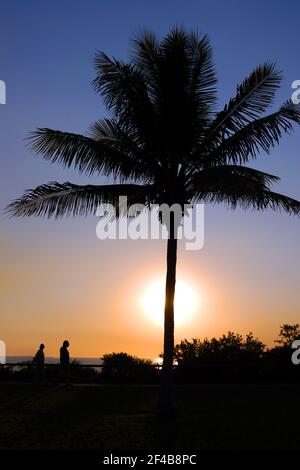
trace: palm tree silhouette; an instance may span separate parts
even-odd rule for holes
[[[278,177],[244,166],[261,151],[268,153],[284,133],[292,130],[292,123],[300,123],[300,110],[289,100],[273,113],[265,116],[266,109],[272,104],[275,93],[280,84],[281,75],[274,63],[266,63],[256,68],[237,88],[236,95],[220,112],[216,112],[216,78],[212,58],[212,50],[207,37],[175,26],[160,42],[152,32],[144,30],[133,40],[131,59],[127,64],[98,51],[95,58],[96,77],[94,81],[95,88],[104,98],[105,104],[113,117],[101,120],[92,126],[90,134],[80,135],[41,127],[30,136],[30,148],[45,158],[68,167],[74,166],[82,173],[112,175],[116,184],[82,186],[69,183],[52,182],[28,191],[8,206],[8,212],[14,216],[44,216],[57,218],[69,214],[84,215],[95,213],[100,203],[118,204],[119,196],[127,196],[130,203],[182,205],[188,202],[225,203],[233,208],[276,209],[299,215],[300,202],[270,190],[271,184],[278,181]],[[161,409],[168,413],[171,409],[170,394],[174,347],[174,299],[176,275],[177,241],[177,226],[173,217],[169,226],[164,319],[164,339],[161,399]]]

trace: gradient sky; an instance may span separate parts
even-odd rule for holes
[[[103,104],[90,85],[94,75],[92,59],[97,48],[124,60],[128,57],[129,37],[145,26],[163,35],[176,23],[208,33],[214,49],[216,68],[219,80],[219,107],[234,94],[236,85],[257,65],[265,61],[276,61],[284,73],[284,79],[276,100],[275,107],[291,96],[291,82],[300,78],[300,66],[298,54],[300,5],[298,1],[280,2],[257,0],[245,3],[238,1],[119,1],[42,1],[0,0],[0,78],[7,84],[7,105],[0,105],[0,209],[26,189],[49,181],[104,182],[108,180],[80,176],[76,171],[66,170],[30,154],[24,147],[24,137],[36,127],[48,127],[84,133],[92,122],[107,115]],[[139,305],[139,300],[147,286],[165,274],[166,241],[99,241],[95,234],[97,218],[50,220],[36,218],[11,220],[0,214],[0,308],[1,322],[0,339],[6,341],[8,355],[33,354],[40,341],[46,342],[48,355],[55,355],[62,340],[69,338],[73,356],[95,356],[114,351],[124,351],[144,357],[156,358],[162,349],[162,331],[147,319]],[[179,243],[178,278],[187,282],[197,290],[201,300],[194,319],[176,330],[176,339],[218,335],[231,330],[244,334],[251,331],[271,346],[281,324],[299,322],[299,252],[300,220],[283,214],[234,211],[219,207],[205,207],[205,247],[199,252],[185,251],[183,244]],[[300,128],[285,138],[269,157],[262,154],[254,166],[282,177],[282,181],[276,189],[300,200]]]

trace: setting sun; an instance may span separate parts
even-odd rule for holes
[[[152,322],[159,326],[162,326],[164,321],[164,310],[165,288],[165,281],[161,279],[154,282],[149,286],[147,287],[140,300],[140,304],[143,311]],[[178,326],[184,324],[190,321],[199,303],[199,299],[195,290],[185,282],[178,280],[176,284],[175,299],[175,322]]]

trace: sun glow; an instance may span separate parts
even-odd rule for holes
[[[164,322],[164,311],[165,289],[165,281],[162,279],[154,282],[144,292],[140,300],[140,304],[143,311],[151,321],[157,325],[162,326]],[[185,282],[178,280],[176,283],[175,298],[175,305],[174,312],[176,325],[182,325],[189,322],[194,314],[199,303],[199,299],[195,290]]]

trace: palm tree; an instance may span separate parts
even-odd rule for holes
[[[94,214],[100,203],[118,204],[119,196],[127,196],[130,203],[153,204],[218,203],[225,203],[234,209],[238,206],[260,210],[269,208],[299,215],[300,202],[272,191],[270,186],[280,178],[246,166],[247,162],[261,151],[268,153],[279,141],[283,133],[291,131],[293,123],[300,123],[300,110],[289,100],[276,111],[266,116],[265,111],[272,104],[275,93],[280,84],[281,75],[274,63],[266,63],[256,68],[237,88],[236,95],[220,112],[216,112],[216,78],[212,58],[212,50],[207,37],[175,27],[160,42],[152,32],[144,31],[133,40],[131,61],[126,63],[98,52],[95,58],[96,77],[93,83],[97,92],[101,94],[112,117],[101,120],[93,125],[89,134],[81,135],[41,127],[30,136],[30,148],[47,159],[67,167],[74,166],[82,173],[112,176],[116,184],[82,186],[69,183],[52,182],[28,191],[8,206],[9,213],[14,216],[44,216],[57,218],[70,214],[83,215]],[[177,226],[173,218],[169,226],[164,321],[164,338],[161,405],[165,411],[170,410],[170,389],[174,349],[174,299],[176,276]]]

